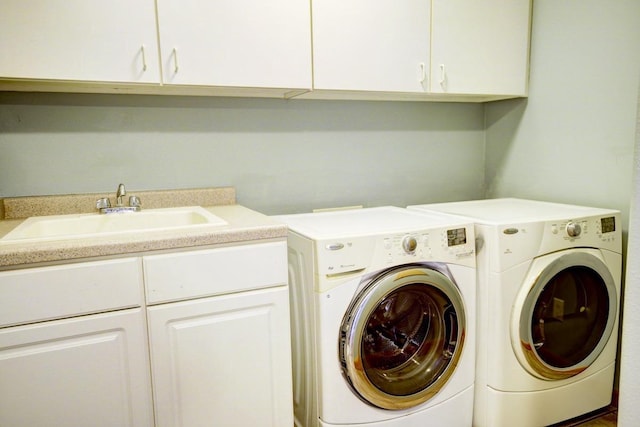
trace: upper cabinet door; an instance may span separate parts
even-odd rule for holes
[[[429,68],[430,0],[313,0],[312,5],[313,50],[314,66],[314,89],[329,90],[348,90],[394,92],[423,92],[428,88],[427,77]]]
[[[527,95],[531,0],[433,0],[432,34],[431,89],[433,93],[512,95]]]
[[[160,82],[154,0],[0,0],[0,78],[14,78],[117,82]]]
[[[164,84],[268,88],[311,88],[311,54],[310,5],[308,1],[293,0],[157,0],[163,77]]]

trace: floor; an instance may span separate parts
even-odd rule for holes
[[[617,427],[617,407],[611,406],[598,411],[596,411],[578,418],[552,426],[553,427]]]

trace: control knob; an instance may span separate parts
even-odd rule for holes
[[[417,241],[415,237],[411,236],[405,236],[402,242],[402,246],[405,252],[409,254],[410,254],[414,253],[417,247]]]
[[[569,237],[578,237],[581,233],[581,228],[580,224],[572,222],[569,222],[566,227],[566,231]]]

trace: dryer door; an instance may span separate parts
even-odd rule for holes
[[[539,378],[553,380],[568,378],[578,374],[590,366],[604,349],[611,335],[616,318],[618,297],[614,280],[598,250],[582,249],[562,252],[535,260],[532,267],[535,279],[530,287],[524,287],[513,309],[512,328],[513,346],[520,363],[528,372]]]
[[[464,346],[466,321],[463,300],[458,288],[448,276],[435,269],[413,265],[387,271],[374,279],[357,295],[343,319],[339,351],[344,376],[359,397],[370,404],[385,409],[405,409],[421,404],[435,395],[447,382],[455,370]]]

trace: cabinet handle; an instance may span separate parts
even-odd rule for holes
[[[423,85],[426,80],[426,70],[425,63],[419,63],[419,83]]]
[[[174,73],[177,73],[179,70],[178,56],[177,52],[177,48],[174,47],[173,49],[174,65]]]
[[[147,69],[147,64],[145,50],[145,44],[141,45],[141,54],[143,66],[143,71],[146,71]]]
[[[446,72],[444,63],[439,65],[441,73],[439,83],[442,89],[445,89],[446,81]]]

